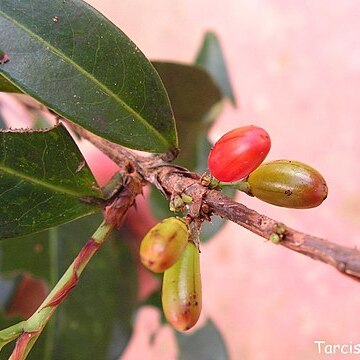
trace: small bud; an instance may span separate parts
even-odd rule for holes
[[[162,291],[162,303],[165,316],[168,322],[178,331],[186,331],[192,328],[198,321],[201,311],[202,304],[201,281],[199,257],[199,253],[197,248],[192,242],[188,242],[186,249],[175,265],[165,271],[164,275]]]
[[[181,196],[180,195],[176,195],[172,197],[170,201],[169,206],[170,211],[175,212],[182,211],[184,207],[184,202]]]
[[[142,240],[140,248],[140,255],[143,265],[152,271],[157,272],[162,272],[173,265],[178,259],[184,251],[188,241],[189,233],[187,224],[182,219],[175,217],[165,219],[152,228]]]
[[[281,240],[280,236],[278,236],[280,235],[276,233],[272,233],[269,238],[269,241],[275,244],[279,244]]]
[[[259,166],[255,171],[251,173],[247,179],[250,186],[250,190],[253,195],[264,202],[283,207],[300,209],[311,208],[318,206],[326,199],[328,193],[328,189],[325,181],[321,174],[310,166],[300,162],[285,160],[278,160],[266,163]]]
[[[192,197],[188,195],[183,193],[181,196],[182,200],[185,204],[188,204],[192,202],[193,201]]]

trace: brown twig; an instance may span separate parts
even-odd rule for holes
[[[177,192],[184,192],[196,199],[202,198],[202,212],[206,214],[213,214],[234,222],[240,225],[265,239],[269,239],[281,229],[280,236],[280,244],[290,249],[335,267],[338,271],[355,279],[360,280],[360,251],[342,246],[314,236],[297,231],[286,226],[241,204],[234,201],[217,190],[211,190],[201,185],[194,175],[190,177],[186,174],[182,174],[172,170],[170,165],[169,169],[164,167],[158,170],[156,176],[159,182],[168,193]]]
[[[205,219],[215,215],[234,222],[260,236],[266,239],[271,239],[275,234],[281,245],[287,248],[328,264],[334,267],[342,273],[360,281],[360,253],[357,249],[345,247],[318,237],[303,233],[288,227],[241,204],[234,201],[216,190],[212,190],[201,184],[199,175],[188,171],[180,170],[175,166],[165,163],[159,158],[147,158],[139,156],[125,149],[131,155],[127,160],[136,163],[136,167],[142,177],[147,181],[155,185],[169,198],[174,194],[185,193],[193,198],[189,213],[194,216],[199,215]],[[125,154],[122,147],[111,143],[105,139],[99,138],[86,131],[80,133],[111,158],[119,165],[123,164]]]

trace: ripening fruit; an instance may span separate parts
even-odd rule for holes
[[[201,286],[201,280],[199,258],[199,252],[194,243],[189,242],[184,252],[178,261],[172,267],[165,271],[164,275],[162,291],[162,304],[164,313],[167,320],[177,331],[185,331],[191,329],[197,322],[201,312],[202,301]]]
[[[143,239],[140,246],[140,255],[143,265],[152,271],[157,272],[163,272],[174,264],[185,250],[189,236],[188,225],[181,219],[176,217],[172,217],[163,220],[151,229]]]
[[[304,209],[318,206],[327,198],[328,190],[325,180],[319,172],[308,165],[297,161],[281,160],[278,160],[263,164],[250,174],[247,180],[250,186],[250,191],[254,196],[263,201],[275,205],[290,208]]]
[[[271,145],[269,134],[262,128],[251,125],[238,128],[231,131],[222,136],[214,145],[209,153],[208,162],[208,166],[211,173],[216,179],[225,182],[232,182],[240,180],[247,176],[261,164],[269,152]]]

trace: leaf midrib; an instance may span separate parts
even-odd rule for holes
[[[40,179],[29,176],[17,171],[4,166],[4,164],[0,164],[0,171],[4,171],[6,173],[14,176],[33,184],[39,185],[46,188],[58,193],[60,193],[74,197],[78,198],[82,198],[81,197],[78,192],[68,189],[54,185],[48,183],[43,181]]]
[[[75,68],[91,80],[98,86],[107,94],[113,98],[130,113],[141,122],[160,139],[167,148],[169,147],[169,143],[161,133],[159,132],[143,118],[140,114],[135,111],[128,105],[119,97],[104,84],[102,83],[91,74],[62,52],[58,51],[55,47],[38,35],[23,25],[0,10],[0,14],[5,18],[20,28],[27,33],[32,37],[36,39],[41,43],[50,51],[61,58],[66,62],[66,61]],[[1,73],[1,66],[0,71]]]

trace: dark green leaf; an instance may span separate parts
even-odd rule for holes
[[[214,105],[221,101],[222,95],[220,90],[217,85],[209,74],[199,66],[168,62],[151,62],[159,74],[163,82],[168,93],[175,117],[178,120],[189,122],[195,122],[204,121],[210,110]]]
[[[0,43],[3,51],[7,53],[9,60],[0,66],[0,72],[24,92],[29,94],[56,112],[96,134],[116,143],[132,148],[153,152],[166,152],[177,147],[176,131],[172,111],[166,92],[158,75],[150,63],[131,40],[113,24],[85,2],[78,0],[36,0],[0,0]]]
[[[230,99],[232,103],[236,106],[236,101],[231,84],[227,69],[226,64],[221,45],[216,35],[212,32],[208,32],[205,36],[201,47],[197,55],[195,63],[205,68],[213,77],[220,88],[224,96]]]
[[[100,192],[96,186],[95,180],[76,145],[64,127],[60,126],[51,130],[42,132],[12,132],[8,131],[0,132],[0,239],[19,236],[49,228],[85,215],[95,212],[98,208],[88,203],[84,202],[84,198],[101,196]]]
[[[159,62],[152,62],[161,78],[169,95],[177,123],[180,150],[180,153],[175,162],[192,170],[196,169],[196,156],[199,136],[207,132],[210,124],[219,111],[222,97],[221,92],[209,74],[199,66],[187,65],[177,63]]]
[[[178,359],[181,360],[228,360],[229,358],[228,353],[223,338],[219,331],[211,320],[208,320],[205,325],[194,333],[186,335],[187,334],[176,333],[176,337],[179,345],[179,354]]]

